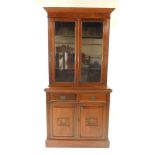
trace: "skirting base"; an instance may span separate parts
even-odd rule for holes
[[[98,148],[108,148],[109,146],[109,140],[61,140],[49,139],[47,140],[46,141],[46,147],[88,147],[93,148],[91,147]]]

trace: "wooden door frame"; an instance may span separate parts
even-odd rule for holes
[[[77,76],[78,53],[78,27],[77,29],[78,24],[78,20],[75,18],[48,18],[49,30],[48,34],[49,38],[49,51],[48,49],[49,53],[49,86],[76,86],[77,80],[78,74]],[[74,76],[74,82],[56,82],[55,79],[55,22],[58,22],[56,21],[69,22],[75,22],[75,59]]]

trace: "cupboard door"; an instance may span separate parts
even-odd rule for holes
[[[52,133],[52,137],[64,137],[62,138],[69,137],[74,137],[75,127],[74,120],[75,122],[75,104],[73,103],[68,103],[64,102],[60,103],[61,102],[57,103],[57,102],[55,103],[51,103],[51,106],[50,111],[51,109],[50,116],[50,132]]]
[[[102,62],[103,44],[103,22],[96,22],[91,21],[87,22],[82,22],[82,39],[81,62],[81,77],[80,81],[83,82],[100,82],[101,80],[101,70]]]
[[[106,118],[106,109],[104,105],[104,104],[100,103],[102,104],[96,103],[95,102],[93,103],[81,104],[80,107],[80,137],[83,138],[105,138]]]
[[[75,22],[71,21],[70,22],[66,21],[56,21],[55,24],[55,81],[58,82],[74,82],[75,80]]]

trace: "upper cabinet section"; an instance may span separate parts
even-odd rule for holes
[[[98,85],[102,86],[107,84],[107,76],[108,56],[109,36],[110,14],[114,9],[112,8],[60,8],[46,7],[45,9],[48,14],[48,25],[49,47],[49,86],[53,85],[54,86],[85,86]]]

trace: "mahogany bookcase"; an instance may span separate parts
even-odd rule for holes
[[[111,12],[115,9],[111,8],[75,8],[53,7],[44,7],[48,15],[48,52],[49,74],[49,86],[45,89],[46,95],[47,123],[47,133],[46,146],[49,147],[109,147],[108,130],[110,97],[111,89],[107,87],[108,54],[109,38],[110,16]]]

